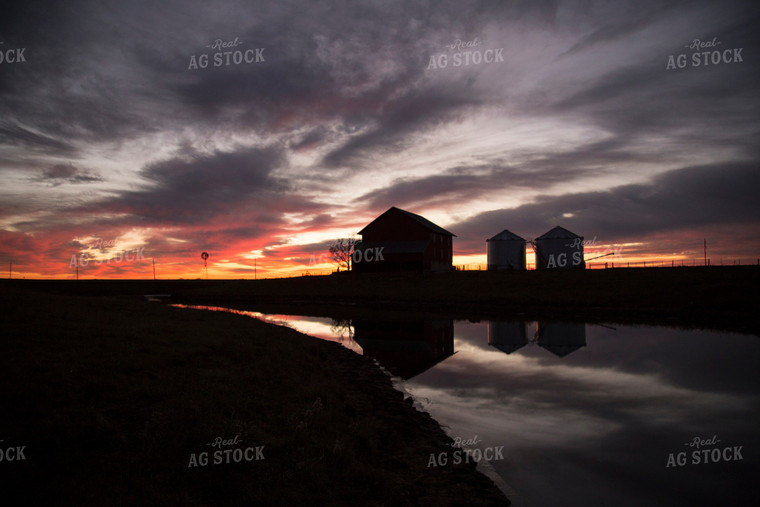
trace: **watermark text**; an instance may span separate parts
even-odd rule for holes
[[[127,250],[118,252],[108,259],[99,259],[91,258],[87,252],[81,253],[78,258],[76,254],[72,254],[69,268],[79,267],[85,267],[90,264],[99,265],[104,264],[119,263],[123,261],[132,262],[140,260],[144,260],[144,246],[139,249]]]
[[[716,36],[713,39],[704,41],[699,39],[695,39],[683,47],[692,51],[690,56],[686,53],[682,53],[675,55],[669,55],[666,67],[666,70],[684,69],[688,66],[693,67],[704,67],[725,64],[741,63],[744,61],[742,55],[743,48],[739,48],[717,49],[722,44]]]
[[[483,442],[476,436],[467,440],[460,437],[455,437],[454,441],[451,445],[455,450],[450,452],[431,453],[428,462],[427,467],[447,466],[449,463],[453,465],[458,465],[462,463],[479,463],[482,459],[489,462],[504,460],[503,450],[503,446],[494,446],[483,448],[468,448]]]
[[[683,444],[693,450],[674,453],[669,453],[666,464],[666,468],[724,462],[739,461],[744,459],[742,452],[744,445],[737,445],[719,446],[720,441],[715,434],[712,438],[708,438],[694,437]]]
[[[243,443],[239,435],[235,435],[235,437],[226,439],[222,437],[216,437],[205,445],[216,450],[196,453],[191,453],[189,459],[188,468],[203,467],[210,465],[217,465],[265,460],[264,446],[237,446]]]
[[[7,64],[22,63],[26,62],[25,54],[26,48],[17,48],[5,49],[0,47],[0,64]],[[0,42],[1,47],[4,43]]]
[[[0,463],[7,462],[11,462],[22,461],[26,460],[25,452],[26,446],[11,446],[3,445],[4,440],[0,440]]]
[[[192,70],[205,69],[210,66],[217,67],[246,64],[253,64],[266,62],[264,55],[265,48],[234,49],[244,44],[237,36],[232,40],[226,41],[220,38],[213,41],[204,47],[217,51],[211,54],[205,53],[197,55],[191,55],[188,65],[187,70]]]
[[[453,67],[460,67],[474,65],[500,63],[504,62],[503,52],[505,48],[474,49],[485,43],[477,37],[468,41],[457,39],[445,46],[451,51],[457,50],[453,54],[445,53],[430,56],[427,68],[429,70],[447,68],[449,64]]]

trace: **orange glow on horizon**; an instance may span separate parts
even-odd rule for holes
[[[130,228],[113,235],[113,240],[102,240],[90,234],[72,234],[64,230],[42,235],[0,230],[0,243],[6,248],[0,257],[1,277],[61,280],[86,279],[153,279],[155,262],[155,279],[206,279],[201,251],[209,252],[207,279],[261,279],[329,275],[337,270],[323,238],[335,237],[335,223],[328,229],[308,228],[308,237],[297,236],[298,242],[287,243],[280,234],[262,235],[254,240],[225,237],[224,233],[209,235],[206,245],[193,245],[185,238],[198,231],[194,229],[151,230]],[[704,236],[708,238],[707,256],[711,265],[758,264],[755,237],[748,234],[745,243],[734,240],[742,232],[741,228],[732,230],[683,231],[678,234],[662,234],[616,242],[603,242],[594,237],[585,244],[584,255],[588,268],[660,266],[699,266],[704,264]],[[453,265],[459,269],[484,271],[487,267],[486,242],[461,236],[454,240]],[[535,268],[535,255],[529,243],[526,249],[526,262],[529,270]],[[212,247],[220,244],[227,245],[223,248]],[[339,229],[356,230],[348,226]]]
[[[319,256],[313,256],[310,264],[308,255],[299,260],[268,257],[257,258],[255,262],[249,259],[242,263],[239,255],[212,255],[208,259],[208,279],[232,280],[237,279],[264,279],[327,275],[336,272],[337,265],[327,262],[318,262]],[[585,254],[588,269],[611,268],[636,267],[699,266],[704,265],[704,259],[697,255],[673,254],[655,254],[633,251],[629,255],[623,247],[586,249]],[[133,261],[92,261],[78,267],[79,280],[96,279],[154,279],[153,258],[146,254],[144,259]],[[197,261],[189,261],[185,258],[155,258],[155,278],[159,280],[194,279],[206,279],[203,263],[199,256]],[[6,265],[5,278],[22,279],[72,280],[77,278],[77,267],[73,262],[49,264],[45,270],[36,270],[17,262]],[[485,270],[487,266],[486,254],[454,254],[453,266],[461,270]],[[709,256],[710,265],[756,264],[756,259],[731,256],[719,257]],[[532,249],[528,248],[526,262],[529,270],[535,268],[535,256]],[[213,261],[221,257],[227,261]],[[602,256],[607,253],[615,254]]]

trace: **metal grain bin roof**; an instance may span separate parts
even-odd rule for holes
[[[536,240],[555,239],[571,239],[580,238],[582,237],[559,226],[557,226],[552,229],[536,239]]]
[[[485,241],[518,241],[525,242],[525,239],[517,235],[506,229],[500,233]]]

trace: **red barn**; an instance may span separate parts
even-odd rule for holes
[[[423,217],[407,211],[392,207],[361,230],[362,240],[355,248],[353,258],[353,270],[358,272],[413,271],[421,272],[434,271],[448,271],[452,269],[453,249],[453,234],[438,226]]]

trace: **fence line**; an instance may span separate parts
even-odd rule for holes
[[[677,260],[623,262],[590,262],[586,263],[586,269],[605,269],[620,268],[643,267],[696,267],[705,265],[704,259],[683,259]],[[707,259],[708,266],[753,265],[760,265],[760,259],[749,260],[739,259],[728,260],[718,259],[716,263],[710,258]],[[455,271],[480,271],[487,270],[487,264],[482,264],[470,263],[471,264],[454,265]],[[536,270],[535,264],[526,264],[526,270]]]

